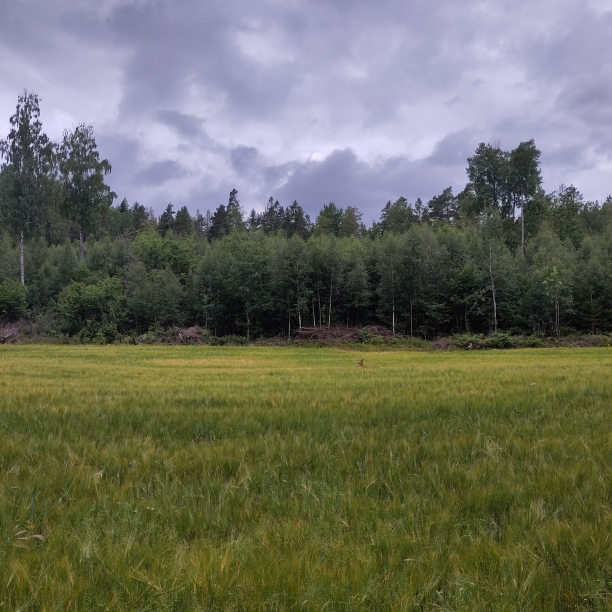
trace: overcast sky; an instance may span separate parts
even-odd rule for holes
[[[471,1],[443,0],[71,0],[0,0],[0,137],[7,134],[18,96],[25,88],[40,95],[43,125],[50,138],[60,140],[62,130],[82,122],[93,125],[100,152],[114,167],[109,182],[118,195],[161,212],[169,202],[203,212],[227,202],[230,189],[237,188],[244,208],[262,210],[270,195],[286,206],[296,198],[314,218],[324,203],[359,206],[366,222],[378,217],[385,202],[402,196],[426,201],[451,185],[456,193],[466,185],[466,159],[481,142],[499,142],[505,150],[533,137],[541,153],[545,190],[572,183],[589,199],[604,199],[612,189],[612,0]]]

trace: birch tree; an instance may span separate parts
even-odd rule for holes
[[[84,257],[83,252],[84,232],[89,232],[95,229],[101,217],[111,205],[113,200],[116,196],[105,182],[104,177],[111,172],[111,164],[105,159],[101,161],[93,134],[93,127],[80,124],[73,131],[65,130],[63,136],[63,141],[60,148],[60,162],[59,166],[64,192],[62,208],[66,217],[77,224],[79,229],[79,258],[82,263]]]
[[[12,237],[18,241],[20,246],[20,282],[25,285],[25,241],[37,233],[44,223],[57,192],[54,188],[54,146],[41,129],[39,97],[34,93],[24,91],[23,95],[19,96],[15,114],[10,119],[11,129],[6,139],[0,141],[0,154],[4,161],[0,169],[0,211],[6,226]]]

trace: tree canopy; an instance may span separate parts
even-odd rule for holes
[[[273,197],[246,216],[234,188],[226,202],[193,216],[187,207],[168,204],[159,217],[139,202],[112,204],[115,195],[105,181],[112,165],[98,155],[92,127],[82,124],[65,133],[61,145],[52,144],[42,130],[38,96],[25,92],[19,99],[8,136],[0,142],[0,318],[9,319],[29,317],[57,333],[109,342],[167,326],[200,325],[213,335],[290,336],[306,326],[386,325],[392,333],[431,338],[441,334],[498,332],[559,335],[567,332],[612,333],[612,196],[601,202],[587,202],[575,185],[562,185],[552,193],[543,192],[539,151],[531,139],[506,152],[497,144],[480,143],[467,162],[467,184],[458,194],[448,186],[426,203],[399,198],[381,205],[379,218],[366,227],[362,213],[354,206],[341,207],[332,202],[323,205],[314,222],[296,200],[284,206]]]

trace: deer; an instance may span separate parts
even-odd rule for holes
[[[378,366],[368,366],[364,365],[364,359],[362,359],[356,364],[358,365],[362,368],[369,369],[374,369]]]

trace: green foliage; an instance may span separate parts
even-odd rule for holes
[[[11,233],[13,238],[20,241],[23,250],[26,240],[38,234],[49,216],[51,207],[58,201],[59,193],[54,178],[54,146],[43,131],[40,116],[39,98],[36,94],[25,91],[23,95],[18,97],[16,112],[10,119],[11,129],[6,139],[0,141],[0,155],[6,160],[0,167],[0,218],[7,231]],[[25,272],[22,257],[20,274],[22,283],[25,283]]]
[[[99,224],[101,218],[111,206],[113,200],[116,196],[104,182],[104,177],[111,172],[111,166],[108,160],[100,160],[99,155],[93,133],[93,127],[80,124],[72,131],[64,130],[63,141],[59,150],[59,169],[64,192],[61,207],[64,214],[68,219],[77,224],[80,232],[80,259],[83,260],[83,231],[92,232]]]
[[[169,268],[148,270],[141,262],[137,262],[128,268],[125,281],[126,293],[126,304],[129,315],[138,330],[146,329],[157,324],[163,327],[182,324],[184,317],[181,306],[184,295],[184,290],[178,278]]]
[[[61,330],[70,335],[80,334],[82,338],[94,338],[99,333],[103,334],[108,340],[114,340],[117,333],[117,329],[123,322],[125,303],[125,297],[122,286],[118,279],[106,278],[96,284],[87,284],[83,282],[73,281],[59,293],[57,304],[57,312]]]
[[[4,221],[8,230],[17,238],[23,233],[26,238],[35,235],[47,217],[52,186],[52,179],[54,147],[42,130],[40,119],[40,109],[38,95],[25,91],[19,98],[15,114],[10,119],[11,129],[6,139],[0,141],[0,153],[6,162],[1,166],[0,183],[0,201]]]
[[[314,230],[317,235],[327,235],[331,234],[339,237],[342,224],[344,213],[343,209],[331,202],[323,206],[316,220]]]
[[[138,234],[134,242],[132,251],[144,264],[147,270],[171,268],[176,275],[184,275],[189,272],[192,264],[191,257],[191,250],[187,242],[178,240],[174,237],[168,237],[164,238],[154,231],[150,230]]]
[[[137,202],[109,206],[114,196],[104,181],[111,164],[99,159],[91,125],[64,132],[59,168],[62,182],[54,181],[53,147],[41,130],[37,96],[27,93],[20,97],[9,137],[0,145],[6,162],[0,171],[1,196],[0,281],[29,277],[25,292],[29,315],[50,321],[55,303],[68,304],[70,282],[85,287],[113,284],[125,292],[124,314],[108,323],[131,337],[178,325],[200,325],[212,336],[290,339],[306,327],[386,325],[399,345],[403,338],[430,340],[458,333],[483,340],[483,346],[507,347],[504,337],[561,335],[588,332],[595,338],[612,331],[612,197],[602,203],[585,201],[573,185],[547,195],[541,188],[540,153],[532,139],[509,151],[482,142],[468,162],[469,184],[456,196],[449,187],[425,205],[419,198],[412,205],[403,196],[383,207],[379,220],[366,229],[359,209],[326,204],[314,224],[296,200],[286,208],[271,197],[263,213],[252,210],[246,224],[236,189],[231,190],[227,204],[193,217],[184,205],[175,213],[170,203],[159,219]],[[102,317],[73,316],[63,313],[54,332],[98,340],[113,338],[114,331],[100,332]],[[87,231],[87,253],[81,247]],[[61,208],[70,221],[58,217]]]
[[[240,232],[246,229],[243,219],[243,212],[237,197],[238,191],[234,188],[230,193],[228,204],[227,206],[222,205],[217,208],[211,220],[210,233],[210,238],[220,238],[234,232]]]
[[[27,288],[19,282],[11,279],[5,279],[0,285],[0,319],[6,318],[10,321],[14,321],[25,318],[28,312],[27,303]]]

